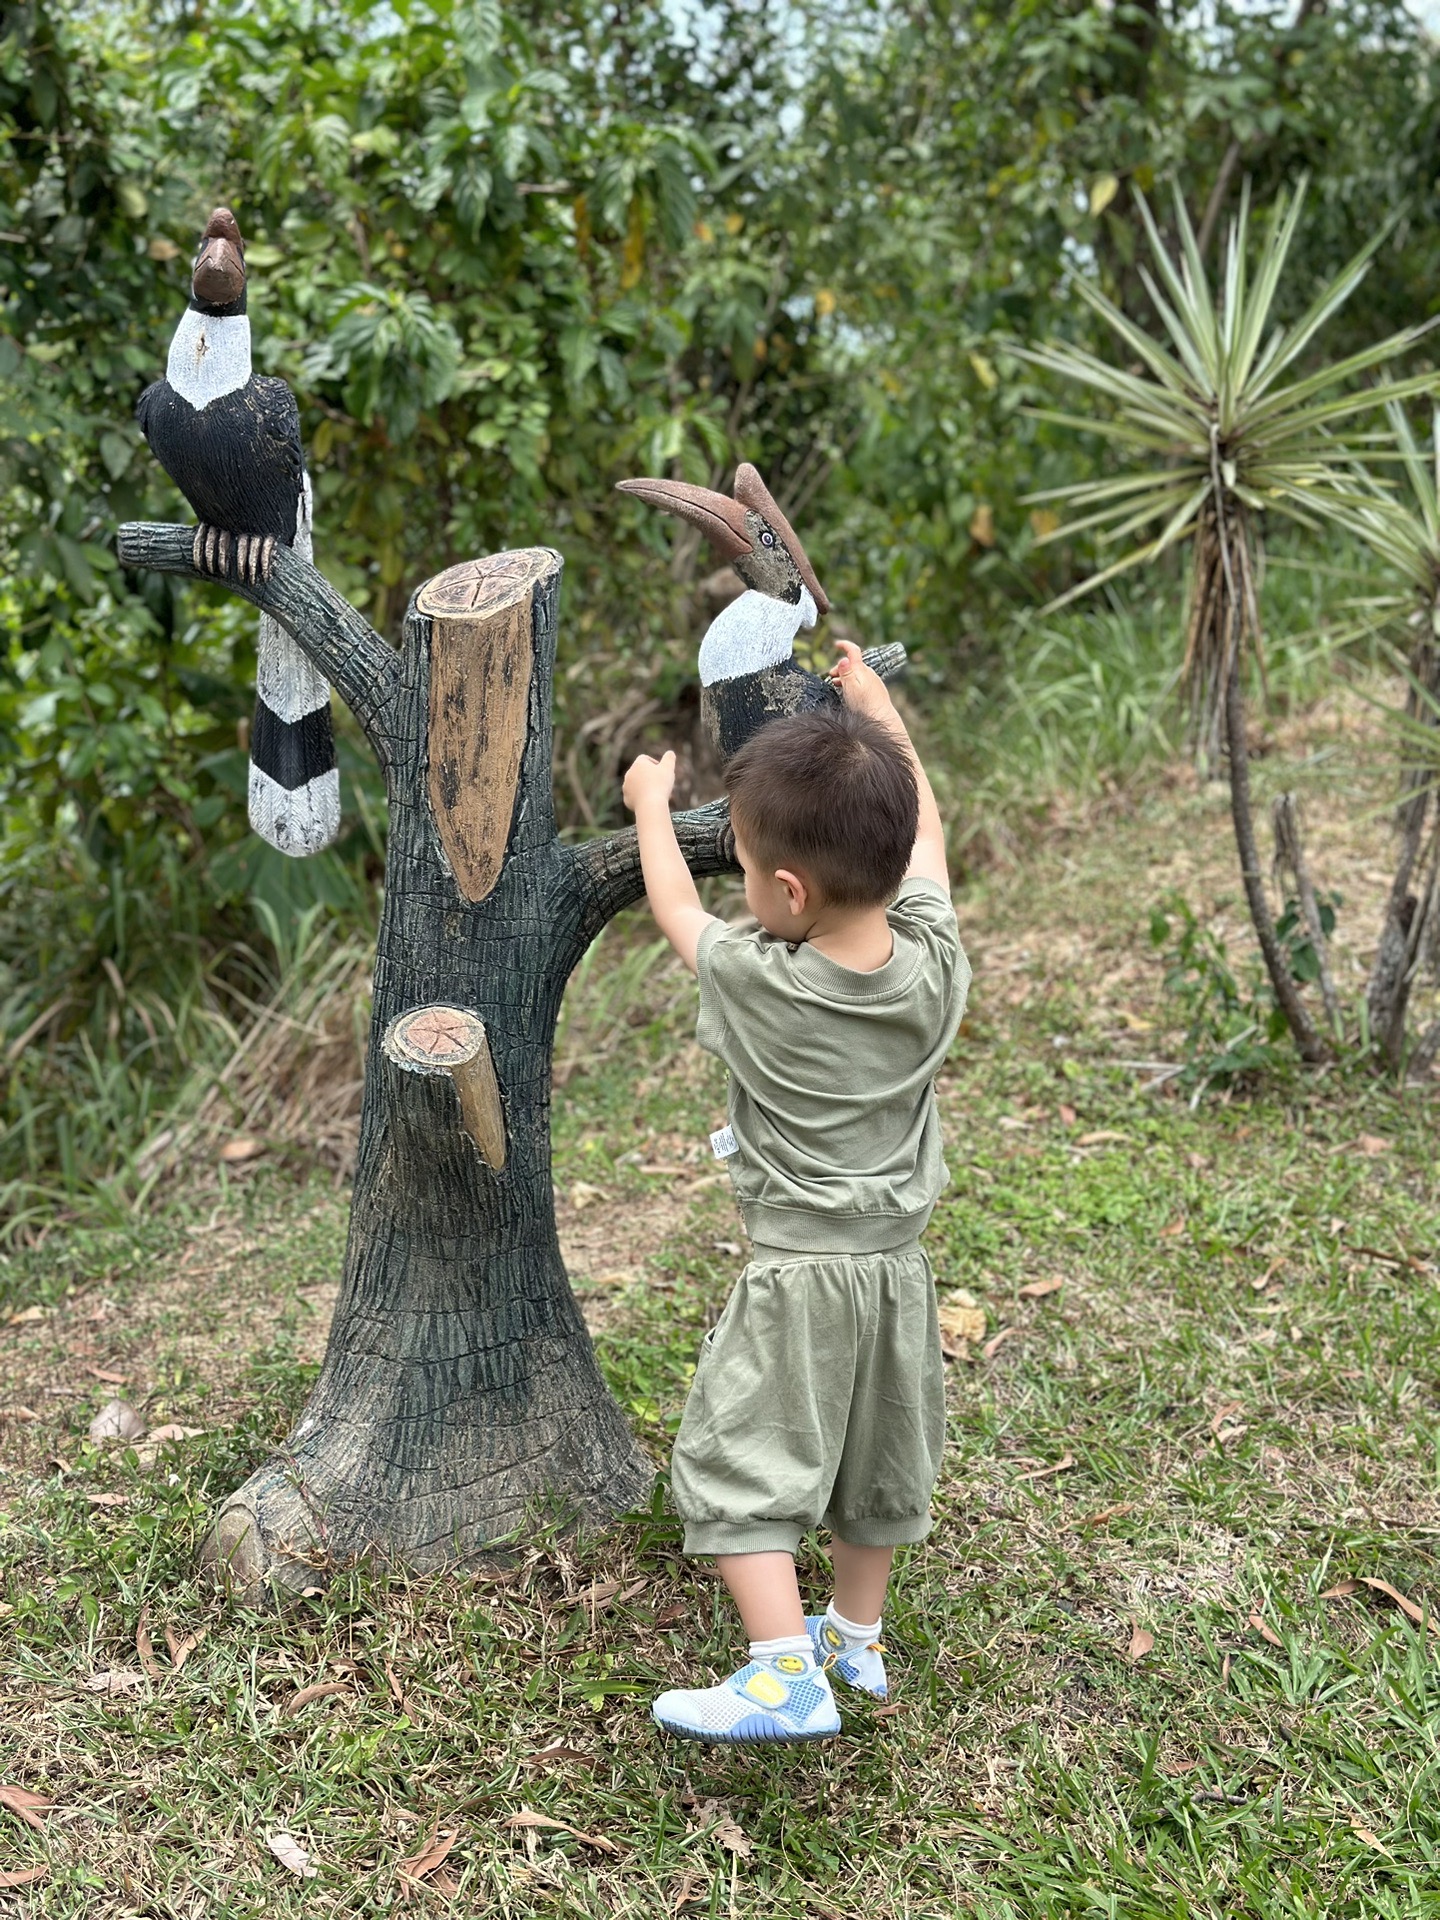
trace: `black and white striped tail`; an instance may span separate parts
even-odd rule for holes
[[[339,780],[330,714],[330,687],[283,628],[266,614],[261,615],[258,641],[257,696],[250,741],[248,811],[251,828],[276,849],[295,858],[315,854],[335,840],[340,828]],[[306,474],[294,545],[301,558],[313,558],[310,481]]]

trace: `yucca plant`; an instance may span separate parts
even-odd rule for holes
[[[1139,269],[1163,333],[1150,333],[1082,278],[1074,289],[1112,331],[1131,365],[1120,367],[1072,344],[1056,342],[1024,352],[1035,365],[1088,387],[1110,405],[1097,417],[1037,408],[1038,417],[1102,437],[1135,461],[1131,471],[1032,495],[1034,502],[1064,503],[1072,515],[1049,539],[1091,531],[1120,555],[1062,598],[1072,599],[1188,540],[1192,551],[1184,665],[1196,748],[1207,761],[1217,760],[1222,733],[1227,749],[1233,820],[1247,902],[1273,990],[1303,1058],[1313,1062],[1329,1058],[1333,1048],[1312,1021],[1270,908],[1255,839],[1248,778],[1243,665],[1248,648],[1263,662],[1257,583],[1265,517],[1276,512],[1312,530],[1328,523],[1356,530],[1360,511],[1383,512],[1377,493],[1356,482],[1356,449],[1339,430],[1358,415],[1433,387],[1434,375],[1385,380],[1361,390],[1347,384],[1406,353],[1428,329],[1418,325],[1333,363],[1304,373],[1299,368],[1317,336],[1362,281],[1382,234],[1352,260],[1288,327],[1271,323],[1304,200],[1304,183],[1276,201],[1251,270],[1249,183],[1228,233],[1221,285],[1212,293],[1182,197],[1174,193],[1178,253],[1172,256],[1144,199],[1136,195],[1155,270]]]
[[[1402,766],[1396,822],[1400,848],[1366,994],[1370,1031],[1386,1060],[1398,1067],[1405,1058],[1408,1011],[1413,987],[1423,968],[1440,965],[1440,691],[1440,410],[1432,410],[1429,449],[1420,444],[1403,404],[1393,399],[1385,408],[1393,441],[1389,463],[1399,465],[1406,484],[1399,492],[1363,467],[1356,478],[1371,501],[1358,509],[1356,529],[1397,577],[1397,592],[1366,603],[1371,622],[1399,625],[1404,633],[1406,701],[1398,717]],[[1411,1064],[1423,1072],[1440,1051],[1440,1023],[1437,1019],[1417,1044]]]

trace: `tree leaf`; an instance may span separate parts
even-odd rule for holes
[[[1440,1634],[1440,1622],[1433,1611],[1427,1612],[1388,1582],[1375,1576],[1359,1576],[1361,1584],[1390,1598],[1415,1625],[1427,1625],[1430,1632]]]
[[[55,1804],[51,1799],[19,1786],[10,1784],[0,1784],[0,1807],[6,1808],[27,1824],[39,1831],[44,1831],[43,1821],[38,1817],[41,1812],[49,1809]]]
[[[112,1399],[103,1406],[90,1423],[87,1435],[93,1444],[102,1445],[117,1442],[127,1442],[143,1437],[146,1424],[134,1407],[121,1399]]]
[[[1266,1642],[1276,1647],[1283,1647],[1283,1640],[1258,1612],[1251,1612],[1247,1620],[1250,1627],[1260,1633]]]
[[[1131,1663],[1136,1663],[1151,1651],[1154,1645],[1154,1634],[1150,1631],[1137,1625],[1133,1629],[1126,1656]]]
[[[443,1829],[436,1827],[426,1842],[416,1854],[397,1863],[397,1873],[403,1878],[415,1881],[423,1880],[444,1862],[459,1837],[458,1828]]]
[[[523,1806],[509,1817],[505,1825],[514,1828],[531,1828],[561,1831],[575,1838],[584,1845],[611,1854],[619,1854],[620,1848],[605,1836],[589,1834],[566,1823]]]
[[[137,1656],[146,1675],[153,1681],[158,1681],[162,1676],[162,1670],[155,1659],[147,1622],[148,1606],[142,1605],[136,1628],[135,1641]]]
[[[266,1845],[280,1864],[297,1877],[306,1879],[318,1877],[318,1870],[310,1864],[310,1852],[298,1843],[292,1835],[284,1830],[266,1834]]]
[[[0,1888],[11,1888],[33,1884],[48,1875],[51,1870],[48,1864],[43,1863],[30,1868],[0,1871]]]
[[[1092,217],[1097,217],[1107,209],[1115,198],[1119,190],[1119,179],[1113,174],[1101,174],[1092,183],[1089,194],[1089,210]]]
[[[350,1683],[347,1679],[315,1683],[299,1690],[288,1698],[281,1708],[281,1716],[288,1718],[304,1706],[316,1700],[350,1692]]]
[[[83,1682],[86,1690],[110,1697],[116,1697],[141,1688],[146,1684],[146,1675],[143,1671],[127,1669],[109,1669],[92,1674]]]
[[[1062,1276],[1054,1276],[1026,1284],[1018,1289],[1018,1297],[1026,1299],[1040,1299],[1056,1292],[1065,1286],[1067,1280]]]

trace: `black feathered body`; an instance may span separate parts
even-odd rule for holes
[[[253,374],[245,384],[197,409],[162,378],[146,389],[137,404],[137,419],[151,449],[201,521],[234,535],[270,535],[288,546],[294,543],[303,485],[303,458],[298,407],[286,382],[277,378]]]
[[[833,683],[799,666],[791,657],[757,671],[722,680],[702,689],[702,718],[722,760],[727,761],[764,725],[775,718],[837,704],[841,696]]]

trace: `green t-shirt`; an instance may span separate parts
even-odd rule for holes
[[[698,952],[700,996],[697,1041],[730,1069],[729,1121],[739,1150],[727,1161],[748,1231],[762,1245],[806,1252],[877,1252],[901,1246],[921,1233],[949,1177],[943,1156],[933,1085],[962,1017],[971,976],[948,891],[932,880],[910,879],[887,911],[895,948],[887,964],[867,974],[843,967],[804,942],[794,947],[761,931],[713,925],[702,931]]]

